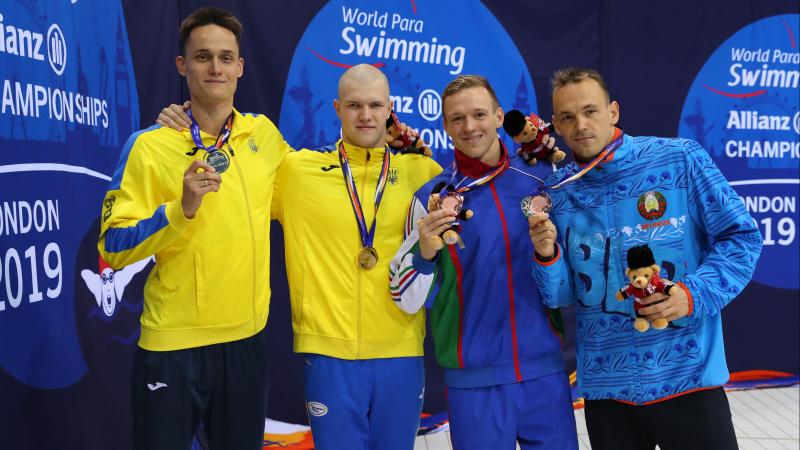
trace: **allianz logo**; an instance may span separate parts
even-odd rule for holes
[[[46,38],[43,34],[12,25],[4,22],[5,17],[0,12],[0,53],[4,53],[32,59],[38,61],[44,61],[44,52],[47,53],[49,64],[56,75],[61,75],[65,69],[67,58],[67,46],[65,38],[58,24],[53,24],[49,27]]]
[[[440,116],[442,103],[441,98],[437,91],[430,89],[426,89],[419,94],[417,101],[417,108],[421,117],[428,121],[436,121]],[[413,105],[414,97],[408,96],[390,96],[394,111],[401,114],[407,113],[412,115],[415,111]]]

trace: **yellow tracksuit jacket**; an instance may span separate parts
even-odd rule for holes
[[[319,151],[303,150],[289,154],[278,171],[272,207],[274,217],[280,221],[284,231],[286,264],[291,297],[295,352],[321,354],[343,359],[366,359],[423,355],[424,313],[408,314],[394,306],[389,290],[389,262],[403,241],[406,214],[414,192],[442,170],[433,159],[417,155],[391,154],[388,182],[379,208],[374,245],[379,255],[378,265],[370,271],[359,270],[356,262],[357,254],[362,246],[358,227],[348,195],[338,157],[338,144]],[[375,216],[374,199],[376,186],[383,160],[384,148],[369,149],[345,145],[368,228]]]
[[[222,183],[219,192],[206,194],[195,217],[191,220],[184,218],[181,205],[183,175],[194,159],[202,159],[207,152],[200,150],[192,156],[187,154],[194,146],[190,132],[155,126],[132,135],[125,146],[102,206],[101,231],[98,247],[101,256],[115,269],[155,254],[156,263],[145,285],[140,346],[146,350],[162,351],[188,348],[243,339],[258,333],[266,324],[270,301],[269,266],[270,205],[276,171],[290,149],[272,122],[264,116],[244,114],[234,111],[233,129],[225,150],[231,160],[229,168],[221,175]],[[217,137],[202,133],[204,146],[210,146]]]

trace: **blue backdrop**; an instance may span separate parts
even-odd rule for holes
[[[238,110],[264,113],[279,125],[287,140],[297,148],[335,140],[339,130],[332,106],[336,79],[346,65],[362,62],[376,63],[388,74],[399,116],[423,132],[442,164],[452,160],[451,145],[442,132],[438,95],[446,82],[458,73],[483,73],[491,79],[504,106],[550,116],[549,76],[555,69],[575,65],[599,68],[621,106],[621,124],[629,134],[691,137],[701,142],[740,192],[763,232],[766,245],[752,284],[723,311],[728,362],[731,370],[768,369],[798,373],[798,305],[800,301],[797,203],[800,154],[798,103],[800,1],[719,0],[700,2],[571,1],[567,2],[390,0],[307,0],[284,5],[257,1],[22,1],[10,0],[0,6],[0,282],[0,449],[130,449],[130,368],[138,332],[142,287],[151,262],[147,259],[115,273],[100,262],[95,248],[101,199],[123,142],[132,131],[152,123],[163,105],[187,99],[188,93],[174,66],[179,21],[197,7],[212,4],[232,10],[244,23],[245,72],[235,100]],[[291,353],[291,327],[280,227],[273,227],[273,297],[268,332],[272,350],[269,416],[281,420],[305,423],[302,392],[302,360]],[[444,411],[442,376],[432,359],[428,360],[426,412]],[[569,310],[565,358],[575,358]]]

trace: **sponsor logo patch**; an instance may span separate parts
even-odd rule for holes
[[[307,408],[308,412],[311,416],[320,417],[324,416],[328,411],[327,406],[319,402],[311,401],[307,403]]]

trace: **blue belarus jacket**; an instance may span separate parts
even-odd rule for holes
[[[762,239],[754,220],[746,210],[741,198],[730,186],[704,149],[692,140],[624,136],[623,143],[605,161],[565,188],[550,191],[554,203],[550,214],[558,232],[558,247],[555,259],[547,263],[536,261],[533,265],[533,274],[545,303],[552,308],[577,303],[577,348],[578,394],[587,399],[614,399],[640,404],[661,400],[690,391],[724,384],[729,376],[725,360],[720,312],[749,282],[761,251]],[[631,328],[634,316],[633,300],[617,301],[614,293],[628,283],[625,273],[627,251],[631,246],[649,244],[662,271],[660,276],[683,285],[690,294],[690,313],[664,330],[651,329],[643,333]],[[549,177],[546,183],[549,187],[579,168],[572,162]]]

